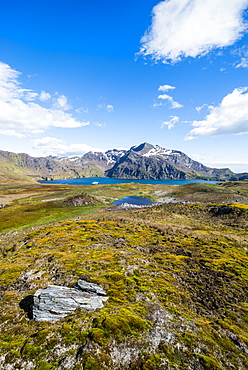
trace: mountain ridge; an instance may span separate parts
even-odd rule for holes
[[[105,152],[90,152],[86,153],[82,156],[73,156],[71,157],[61,156],[33,157],[24,153],[16,153],[0,150],[0,160],[3,163],[9,163],[22,173],[22,177],[25,175],[30,183],[30,178],[38,180],[54,180],[66,178],[74,178],[102,176],[132,179],[176,179],[235,180],[244,180],[248,178],[248,173],[235,174],[228,168],[221,169],[208,167],[192,159],[184,153],[178,150],[166,149],[158,145],[155,145],[145,142],[138,145],[133,146],[128,150],[124,150],[112,149]]]

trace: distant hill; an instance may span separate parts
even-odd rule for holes
[[[70,158],[42,157],[33,157],[23,153],[19,154],[14,153],[5,151],[0,151],[0,163],[5,164],[5,166],[13,165],[15,169],[23,174],[32,178],[33,179],[46,180],[68,178],[74,178],[96,176],[101,176],[104,171],[95,166],[82,161],[80,157]],[[2,171],[0,167],[0,177]]]
[[[119,150],[115,149],[104,152],[91,152],[87,153],[82,156],[66,157],[53,156],[45,157],[33,157],[23,153],[19,154],[0,150],[0,177],[1,183],[14,181],[13,177],[14,173],[18,181],[33,181],[36,179],[53,180],[67,178],[75,178],[101,176],[134,179],[203,179],[224,180],[244,180],[248,178],[248,173],[234,174],[229,168],[220,169],[208,167],[192,159],[182,152],[175,150],[169,150],[153,144],[143,143],[126,150]],[[9,165],[12,170],[8,170]]]

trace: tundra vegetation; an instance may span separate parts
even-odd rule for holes
[[[248,263],[248,182],[227,182],[216,184],[191,184],[180,186],[171,186],[131,184],[83,186],[46,185],[2,186],[0,196],[0,203],[6,204],[0,211],[0,243],[1,247],[0,266],[0,300],[1,304],[0,321],[0,368],[8,370],[17,369],[60,370],[64,369],[79,370],[164,370],[200,370],[204,369],[219,370],[235,369],[244,370],[248,368]],[[73,287],[80,278],[101,286],[109,297],[103,308],[97,311],[78,310],[59,321],[53,322],[38,322],[30,318],[18,305],[23,299],[52,284]],[[149,208],[114,211],[111,202],[128,195],[146,196],[155,202],[171,202]]]

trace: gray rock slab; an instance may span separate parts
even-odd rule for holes
[[[106,296],[106,292],[98,285],[93,283],[86,282],[85,280],[79,279],[77,283],[77,287],[81,289],[83,291],[88,292],[93,294],[102,295]]]
[[[57,321],[65,317],[69,314],[74,312],[78,308],[89,310],[94,310],[99,309],[103,307],[103,302],[107,302],[108,297],[81,291],[77,289],[54,285],[48,285],[48,287],[44,289],[37,290],[33,297],[34,298],[33,309],[33,316],[34,320],[39,321]]]

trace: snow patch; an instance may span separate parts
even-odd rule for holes
[[[166,156],[173,154],[173,151],[171,150],[165,149],[159,146],[156,146],[150,150],[145,154],[142,156],[150,157],[160,155],[160,156],[163,155],[168,155]]]

